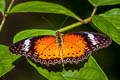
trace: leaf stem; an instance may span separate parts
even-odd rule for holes
[[[97,10],[97,7],[94,7],[93,11],[91,15],[91,17],[94,16]]]
[[[15,0],[12,0],[6,12],[6,14],[9,13],[10,9],[11,9],[13,4]]]
[[[5,22],[6,18],[6,16],[4,15],[0,25],[0,32]]]
[[[13,0],[9,3],[11,4],[9,5],[7,10],[5,14],[4,12],[3,18],[0,25],[0,31],[1,31],[4,24],[8,15],[7,15],[12,7],[13,4],[15,0]]]

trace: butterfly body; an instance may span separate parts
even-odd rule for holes
[[[76,63],[76,64],[83,60],[88,58],[89,54],[90,56],[92,52],[99,49],[104,48],[110,45],[112,41],[108,36],[101,34],[88,32],[84,32],[68,33],[64,35],[57,31],[56,33],[56,37],[54,36],[47,35],[34,37],[25,39],[18,42],[14,44],[12,44],[9,48],[10,52],[14,53],[15,54],[20,54],[24,56],[28,56],[35,60],[36,62],[40,62],[40,64],[45,64],[47,65],[52,64],[52,65],[64,63],[64,64],[68,63],[73,64],[71,63]]]
[[[58,49],[58,55],[60,56],[61,53],[61,59],[63,63],[63,55],[64,57],[63,48],[63,37],[60,32],[57,31],[56,34],[56,41]]]

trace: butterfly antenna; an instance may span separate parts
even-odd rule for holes
[[[64,20],[60,26],[60,29],[62,27],[69,17],[70,16],[66,16]]]
[[[55,25],[52,24],[48,19],[43,16],[42,17],[49,25],[55,29],[56,29]]]

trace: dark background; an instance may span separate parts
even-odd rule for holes
[[[57,14],[51,14],[29,13],[20,13],[16,14],[13,14],[8,16],[3,28],[2,27],[2,31],[0,33],[0,44],[8,45],[9,46],[12,42],[13,36],[20,31],[28,29],[49,29],[54,30],[59,29],[66,16],[65,15]],[[102,49],[92,54],[93,56],[96,60],[107,76],[110,80],[119,80],[120,78],[120,46],[113,41],[112,46],[111,44],[108,48]],[[0,78],[0,80],[45,80],[45,78],[36,71],[27,61],[24,57],[22,57],[17,64],[15,68],[11,71],[7,73],[7,74]],[[79,16],[84,19],[90,16],[91,13],[93,8],[91,4],[86,0],[42,0],[44,1],[56,3],[62,5],[67,8],[69,9]],[[88,23],[90,24],[80,26],[71,30],[64,32],[69,32],[86,31],[90,31],[97,32],[97,30],[95,30],[93,25],[92,23]],[[110,9],[120,7],[120,5],[115,5],[113,6],[109,6],[99,7],[97,11],[97,14],[102,13]],[[69,25],[77,21],[71,17],[69,17],[62,27]],[[27,1],[33,1],[31,0],[15,0],[15,4],[14,5]],[[43,16],[49,20],[54,26],[54,27],[49,24],[46,21],[46,20],[42,18]],[[6,0],[7,2],[7,6],[8,6],[11,0]],[[2,17],[0,13],[0,22]],[[36,0],[32,0],[34,1]]]

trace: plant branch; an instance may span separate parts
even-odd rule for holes
[[[58,30],[59,32],[63,32],[68,30],[79,26],[85,23],[81,22],[78,22],[76,23],[75,23],[65,27]],[[91,16],[87,18],[84,20],[82,21],[85,21],[87,23],[91,21],[92,17],[93,16],[94,16],[97,10],[97,7],[94,7],[93,12],[92,10]]]
[[[59,32],[63,32],[70,29],[74,28],[83,24],[82,22],[79,22],[75,23],[65,27],[58,30]],[[89,21],[90,23],[91,19],[90,17],[84,20],[84,21],[88,23]]]
[[[0,25],[0,31],[1,31],[4,24],[8,15],[9,11],[10,11],[15,0],[13,0],[9,3],[11,4],[9,5],[7,10],[6,13],[3,14],[3,18]]]

